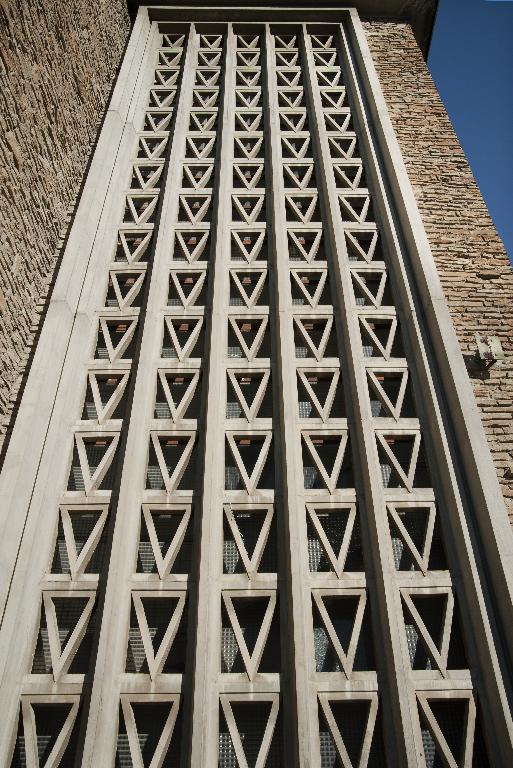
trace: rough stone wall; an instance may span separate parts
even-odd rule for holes
[[[408,25],[369,22],[364,24],[367,38],[433,253],[487,434],[512,524],[513,515],[513,272],[503,245],[496,231],[432,79]],[[507,357],[503,364],[484,372],[472,362],[475,349],[474,333],[498,336]]]
[[[130,24],[125,0],[74,0],[71,4],[62,0],[0,0],[0,432],[0,450],[17,396],[59,254],[59,250],[82,179],[112,83],[125,46]]]

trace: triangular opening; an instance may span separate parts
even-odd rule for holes
[[[304,96],[303,89],[284,88],[278,90],[278,101],[280,107],[293,108],[304,106]]]
[[[260,89],[256,90],[252,88],[244,87],[236,89],[235,93],[236,97],[236,107],[249,108],[254,108],[261,105],[261,93]]]
[[[260,68],[247,67],[249,68],[236,68],[236,85],[240,85],[244,86],[253,87],[261,83],[261,72]]]
[[[352,270],[351,274],[355,301],[358,306],[373,306],[378,307],[393,306],[393,299],[391,293],[386,271]]]
[[[60,640],[63,651],[75,628],[86,611],[88,612],[89,598],[52,598],[55,607]],[[83,636],[76,650],[73,654],[68,670],[69,674],[86,674],[89,670],[94,632],[96,625],[96,611],[94,607],[83,630]]]
[[[252,223],[265,219],[265,210],[263,205],[264,199],[263,195],[244,196],[242,195],[232,195],[232,220],[235,222],[241,222]]]
[[[350,194],[339,194],[340,208],[343,221],[351,222],[356,221],[362,223],[375,220],[372,208],[372,203],[369,195],[363,194]]]
[[[41,613],[39,633],[32,664],[32,674],[46,674],[53,673],[55,677],[65,672],[72,674],[84,674],[89,671],[92,641],[95,625],[95,613],[92,609],[91,593],[78,597],[60,597],[55,594],[44,593],[43,606]],[[55,631],[56,637],[52,637]]]
[[[177,90],[173,88],[173,89],[166,88],[159,86],[150,90],[149,108],[169,108],[174,104],[176,97]]]
[[[77,555],[80,555],[84,546],[88,541],[97,523],[101,516],[101,512],[94,510],[81,512],[73,512],[70,516],[71,526],[73,533]]]
[[[380,261],[384,258],[377,230],[354,230],[344,229],[349,261],[354,262],[363,260],[368,263]]]
[[[352,159],[357,149],[357,141],[355,137],[349,134],[342,136],[329,136],[328,139],[331,155],[336,158],[341,158]]]
[[[407,533],[420,556],[423,555],[425,542],[427,533],[431,510],[427,507],[417,507],[412,509],[405,509],[397,510],[398,516]],[[389,518],[390,527],[395,566],[397,570],[417,570],[418,567],[403,539],[402,533],[396,524],[393,519]]]
[[[202,357],[204,337],[202,326],[203,326],[203,318],[179,318],[167,317],[165,325],[163,345],[161,355],[163,358],[167,358],[183,360],[196,357]]]
[[[144,263],[143,257],[149,249],[153,233],[152,231],[144,232],[131,232],[128,230],[120,230],[118,236],[114,258],[115,262],[134,264],[139,262]]]
[[[214,106],[217,104],[219,93],[217,89],[210,89],[207,88],[203,89],[193,89],[193,107],[209,108]]]
[[[157,654],[167,629],[172,619],[178,604],[178,598],[142,597],[141,599],[145,614],[155,655]],[[181,620],[181,626],[174,641],[162,672],[182,672],[185,664],[186,615],[185,610]]]
[[[346,418],[346,413],[342,381],[338,371],[329,372],[303,371],[299,369],[298,374],[298,398],[299,418],[304,419],[323,419]]]
[[[433,594],[421,595],[409,594],[409,597],[420,617],[430,638],[439,652],[441,651],[444,634],[444,628],[446,612],[448,605],[448,594],[437,595]],[[437,662],[433,659],[430,651],[423,637],[417,629],[415,621],[407,605],[403,603],[405,618],[405,627],[411,666],[415,670],[438,669]]]
[[[115,464],[113,460],[115,452],[111,447],[115,437],[108,435],[101,435],[89,437],[82,437],[80,433],[76,433],[72,461],[68,483],[68,490],[73,491],[107,490],[112,488],[114,480]],[[94,476],[104,458],[107,458],[99,475]],[[86,463],[86,467],[82,466],[82,461]],[[109,453],[110,459],[106,457]]]
[[[269,376],[263,371],[234,371],[229,373],[227,384],[227,399],[226,418],[247,418],[249,414],[254,418],[272,418],[272,395]]]
[[[237,35],[237,46],[246,50],[259,50],[260,40],[259,35],[249,34],[251,35]]]
[[[191,111],[190,117],[189,130],[192,131],[198,131],[202,132],[213,131],[217,130],[217,111],[205,111]],[[213,165],[207,166],[210,174],[213,169]]]
[[[228,333],[228,358],[245,358],[249,360],[256,358],[266,358],[270,357],[270,341],[268,327],[267,317],[261,318],[231,318]]]
[[[192,263],[201,259],[206,260],[209,254],[209,231],[198,231],[184,230],[176,232],[174,249],[173,254],[173,261],[185,261]]]
[[[159,51],[158,62],[158,66],[175,67],[179,66],[181,60],[183,55],[183,50],[178,50],[166,51],[162,49]]]
[[[313,53],[316,66],[334,66],[336,62],[337,51],[314,50]],[[317,41],[316,36],[314,36],[313,41],[314,45]]]
[[[172,547],[176,548],[169,574],[189,574],[192,560],[192,527],[189,520],[183,533],[183,521],[187,513],[185,508],[172,510],[150,509],[147,514],[150,518],[153,537],[150,536],[150,530],[144,513],[141,519],[141,530],[138,549],[137,571],[141,573],[158,573],[159,569],[155,555],[154,546],[156,546],[161,559],[165,561]]]
[[[241,746],[242,752],[249,768],[255,768],[261,752],[264,748],[263,743],[266,729],[270,730],[270,741],[265,762],[258,763],[269,767],[283,765],[283,758],[281,744],[281,737],[280,718],[273,722],[271,701],[232,701],[224,706],[230,707],[233,714],[238,735],[237,741]],[[219,765],[223,768],[239,766],[233,739],[227,724],[223,708],[219,708]]]
[[[168,306],[175,306],[183,308],[192,306],[197,307],[205,306],[207,285],[206,280],[206,272],[203,270],[199,271],[174,271],[170,274],[168,298],[167,302]]]
[[[177,84],[180,72],[180,68],[166,68],[162,67],[155,70],[155,84],[159,84],[163,86],[173,86]]]
[[[338,562],[348,537],[348,528],[351,524],[351,510],[347,508],[326,508],[309,505],[309,512],[307,519],[307,533],[309,566],[310,572],[334,572],[332,557]],[[349,539],[344,560],[342,564],[344,572],[360,572],[365,571],[359,521],[356,515],[352,529],[349,533]],[[331,550],[329,554],[315,523],[320,526]]]
[[[367,369],[371,409],[373,417],[413,418],[417,415],[410,381],[407,368],[399,371],[375,370]]]
[[[193,372],[167,372],[160,372],[157,381],[157,390],[154,414],[155,419],[173,419],[172,405],[177,420],[184,419],[198,419],[201,402],[201,393],[198,384],[199,377]],[[167,386],[163,387],[166,382]]]
[[[135,336],[134,332],[137,324],[137,319],[133,320],[101,318],[99,328],[95,353],[95,358],[100,359],[111,360],[110,361],[131,359],[135,351]]]
[[[94,541],[98,533],[98,525],[103,513],[99,510],[72,510],[68,509],[62,510],[58,525],[57,535],[50,573],[71,574],[71,559],[75,554],[68,551],[67,541],[64,532],[62,516],[68,513],[71,531],[77,556],[79,559],[85,546],[92,545],[86,559],[86,564],[84,568],[84,573],[99,573],[103,560],[106,542],[105,537],[105,531],[103,525],[99,540],[94,546]]]
[[[274,488],[274,464],[270,436],[266,435],[228,435],[225,453],[225,490],[245,490],[250,493],[259,488]]]
[[[175,722],[173,709],[178,706],[177,702],[147,702],[131,701],[128,705],[131,709],[133,714],[142,764],[146,768],[154,765],[153,760],[158,749],[164,730],[172,726],[171,733],[163,739],[167,742],[170,737],[170,744],[166,747],[165,743],[161,744],[164,750],[158,765],[167,766],[179,765],[181,757],[181,721],[180,714]],[[120,730],[118,736],[118,745],[116,766],[132,765],[136,762],[132,759],[123,715],[120,712]]]
[[[325,257],[322,235],[322,230],[313,231],[297,230],[292,230],[288,229],[289,241],[288,245],[289,251],[289,259],[292,261],[301,261],[311,263],[317,261],[323,261]]]
[[[427,488],[432,486],[425,450],[418,432],[404,435],[379,435],[377,444],[381,467],[382,479],[385,488],[405,487],[410,489],[415,488]]]
[[[318,196],[316,192],[311,194],[292,195],[290,194],[286,195],[286,213],[287,221],[292,222],[298,222],[307,223],[320,221],[320,212],[318,202]]]
[[[260,182],[264,183],[263,174],[264,168],[263,164],[247,164],[240,163],[234,164],[233,181],[234,188],[241,188],[251,189],[257,186]]]
[[[84,445],[87,457],[87,460],[91,476],[93,475],[107,452],[113,438],[110,437],[99,436],[95,438],[84,438]]]
[[[250,263],[260,260],[266,260],[267,254],[265,230],[261,231],[243,230],[242,231],[232,230],[232,238],[231,261],[244,261]]]
[[[320,362],[323,358],[338,357],[338,353],[336,341],[336,334],[332,316],[313,318],[315,319],[295,317],[294,329],[295,349],[296,358],[308,358],[313,357]]]
[[[335,723],[335,727],[346,751],[351,765],[355,768],[362,765],[377,767],[383,765],[384,746],[382,740],[379,720],[374,720],[374,714],[371,710],[372,701],[363,699],[349,699],[341,701],[332,699],[326,702],[325,706],[330,710]],[[319,713],[321,749],[329,750],[329,754],[333,754],[335,759],[331,764],[335,768],[342,768],[343,764],[338,756],[336,744],[322,708],[319,706]],[[368,759],[362,764],[362,754],[365,748],[369,749]]]
[[[202,222],[207,222],[211,220],[211,195],[179,195],[180,209],[178,219],[181,222],[189,222],[195,224]]]
[[[268,306],[269,302],[269,296],[267,280],[267,273],[265,270],[253,271],[230,270],[230,306]]]
[[[298,62],[299,53],[296,51],[276,51],[276,61],[279,66],[284,66],[289,67],[296,66]]]
[[[164,137],[160,136],[154,137],[149,134],[147,134],[140,136],[137,157],[141,159],[149,159],[151,160],[164,157],[169,135],[166,133]]]
[[[345,435],[309,435],[309,441],[304,439],[302,444],[304,485],[305,489],[331,489],[350,488],[354,487],[354,482],[350,446],[348,441],[344,448],[343,443],[346,439]],[[341,461],[339,470],[336,477],[334,475],[335,463]],[[326,479],[322,474],[319,463],[326,473]],[[304,432],[303,437],[307,437]]]
[[[294,68],[289,71],[281,69],[276,70],[276,73],[279,86],[291,86],[289,87],[297,86],[302,84],[302,80],[301,71]]]
[[[438,699],[440,700],[430,699],[426,703],[440,729],[456,765],[463,767],[463,762],[468,723],[467,719],[468,707],[468,700],[453,698],[448,700]],[[437,745],[424,712],[419,708],[423,746],[427,766],[434,768],[447,764],[442,752]]]
[[[150,441],[149,456],[147,471],[147,488],[162,490],[167,487],[177,490],[191,490],[195,487],[196,477],[196,466],[193,436],[188,435],[159,436]],[[163,477],[161,467],[159,463],[159,457],[163,464],[167,475],[166,482]],[[160,456],[155,452],[157,444]]]
[[[151,189],[157,189],[159,185],[159,181],[161,177],[164,165],[160,162],[141,161],[133,163],[133,171],[130,185],[131,189],[138,189],[142,190]],[[170,119],[170,115],[166,114],[167,119]],[[154,119],[157,119],[156,114]],[[156,130],[152,128],[150,130]]]
[[[312,163],[306,163],[304,164],[298,163],[284,164],[283,175],[285,187],[303,188],[307,186],[311,186],[315,187],[314,167]]]
[[[145,224],[154,223],[155,218],[156,204],[158,199],[157,192],[150,193],[152,194],[136,193],[127,195],[124,219],[126,223]]]
[[[253,67],[258,65],[260,61],[260,51],[258,50],[253,52],[249,52],[237,51],[237,66],[246,66]]]
[[[256,437],[236,436],[234,440],[237,451],[246,471],[248,477],[251,477],[265,444],[265,440],[264,437]]]
[[[273,518],[266,535],[265,527],[268,519],[268,510],[252,509],[230,509],[231,518],[236,527],[242,541],[242,545],[250,562],[257,555],[259,559],[257,573],[275,573],[277,569],[276,534],[276,526]],[[229,574],[246,573],[245,565],[231,526],[225,512],[223,547],[223,572]],[[260,552],[255,551],[258,545],[259,549],[263,543]]]
[[[375,668],[372,628],[368,605],[365,605],[363,616],[358,618],[358,626],[354,626],[361,598],[357,596],[348,597],[336,595],[321,597],[327,616],[323,617],[314,600],[312,604],[315,661],[317,672],[343,672],[343,667],[341,661],[329,635],[328,629],[332,630],[341,647],[342,652],[346,658],[350,655],[349,659],[345,662],[349,668],[349,672],[356,671],[369,671]]]
[[[212,184],[212,177],[214,168],[213,164],[190,164],[184,166],[182,181],[182,188],[202,189]]]
[[[269,597],[255,597],[247,598],[232,598],[232,602],[237,619],[243,632],[245,644],[250,655],[254,654],[253,653],[270,599]]]
[[[261,159],[264,157],[263,146],[263,136],[252,136],[248,134],[248,135],[235,136],[234,151],[234,157],[247,159],[249,160],[258,158]]]
[[[105,418],[116,419],[121,419],[124,415],[126,403],[126,388],[127,378],[125,374],[121,373],[110,373],[106,374],[90,372],[88,377],[93,378],[93,387],[96,383],[95,393],[101,404],[100,413],[99,414],[92,387],[91,380],[88,381],[82,414],[82,420],[98,420],[99,415]],[[120,398],[117,397],[121,388],[123,391]]]
[[[215,85],[219,82],[220,72],[217,68],[211,67],[198,67],[196,70],[196,83],[200,86],[210,87]]]
[[[161,673],[166,674],[183,674],[185,667],[185,663],[187,644],[187,610],[182,608],[177,597],[144,596],[139,593],[138,599],[140,598],[154,658],[156,657],[161,647],[166,641],[166,634],[173,620],[177,618],[181,610],[181,615],[174,639],[171,644],[161,665]],[[143,642],[144,623],[140,624],[134,604],[132,604],[126,662],[126,672],[149,673],[149,664]]]
[[[187,135],[187,142],[186,157],[190,158],[205,159],[215,157],[215,142],[216,137],[207,134],[198,136]]]
[[[404,349],[402,343],[401,331],[399,330],[397,319],[393,317],[376,318],[369,316],[365,317],[360,314],[360,326],[362,338],[363,352],[365,357],[381,357],[387,359],[404,357]]]
[[[325,607],[334,630],[344,652],[347,656],[349,650],[349,646],[353,635],[353,631],[357,612],[360,601],[359,596],[344,597],[336,596],[326,597],[321,598]]]
[[[362,164],[356,162],[352,163],[348,162],[344,163],[334,164],[335,177],[335,181],[338,188],[345,189],[356,189],[367,186],[363,166]]]
[[[40,766],[45,766],[63,729],[65,729],[73,707],[72,703],[40,703],[31,702],[30,706],[34,712],[35,724],[35,737],[37,741],[37,753]],[[65,765],[64,759],[73,761],[77,734],[74,728],[60,761],[58,765]]]
[[[291,270],[291,282],[292,302],[294,306],[300,306],[305,305],[315,308],[321,305],[329,305],[331,302],[330,285],[326,270],[321,271]]]
[[[310,137],[301,135],[302,136],[282,136],[282,157],[285,159],[289,158],[302,159],[309,155],[310,141]]]

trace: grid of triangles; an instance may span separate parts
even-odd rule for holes
[[[22,763],[33,768],[72,762],[80,709],[80,695],[85,675],[94,667],[93,648],[100,621],[96,597],[99,575],[106,563],[107,531],[111,526],[110,500],[117,476],[116,461],[123,421],[126,417],[133,360],[136,353],[140,309],[144,300],[147,267],[151,259],[165,161],[179,93],[186,43],[185,35],[161,34],[154,72],[137,140],[115,244],[91,349],[91,356],[83,384],[84,400],[71,441],[69,477],[57,515],[55,544],[43,585],[32,667],[24,685],[15,751]],[[177,604],[162,645],[153,653],[154,632],[146,621],[143,640],[151,676],[158,674],[180,630],[186,592],[169,593]],[[144,696],[122,701],[127,727],[129,751],[134,765],[142,765],[134,704],[152,699]],[[191,517],[188,505],[168,552],[158,551],[157,572],[163,576],[173,568],[180,542],[187,538],[183,523]],[[180,698],[177,694],[171,701],[172,718],[168,716],[151,765],[161,764],[170,743]],[[134,607],[143,624],[145,599],[152,600],[154,592],[134,593]],[[204,218],[204,210],[197,211],[196,200],[184,199],[184,207],[195,224]],[[181,412],[187,405],[177,403],[173,414]],[[192,304],[202,287],[192,296],[186,295]],[[155,524],[151,530],[153,542],[157,537]],[[145,511],[151,525],[151,511]],[[184,395],[191,401],[191,391]]]
[[[324,125],[320,128],[328,147],[342,231],[352,293],[352,312],[362,345],[355,356],[365,374],[384,505],[384,522],[389,531],[389,554],[396,592],[402,608],[401,642],[405,665],[411,669],[412,693],[417,697],[419,716],[416,726],[417,746],[427,765],[472,765],[476,712],[457,601],[445,554],[442,526],[439,517],[400,326],[389,279],[389,270],[374,212],[372,198],[366,184],[367,174],[347,97],[342,60],[344,43],[338,35],[308,35],[314,70],[313,74]],[[379,738],[371,732],[375,726],[378,697],[370,698],[359,745],[355,750],[344,716],[351,698],[350,694],[319,693],[321,732],[321,748],[333,751],[342,766],[366,765],[376,759]],[[333,645],[332,664],[350,677],[355,667],[355,636],[362,613],[363,593],[354,595],[351,615],[355,617],[352,632],[346,630],[345,646],[336,631],[350,614],[340,606],[341,595],[318,588],[313,594],[318,626],[323,625]],[[326,515],[326,505],[318,509],[312,504],[309,509],[309,526],[323,546],[325,563],[341,577],[347,560],[349,531],[354,530],[355,510],[347,507],[334,549],[327,534],[334,529]],[[453,673],[465,680],[469,690],[462,694],[448,681]],[[436,681],[428,694],[424,689],[426,679]],[[324,478],[326,486],[331,479],[327,472]],[[331,663],[326,653],[324,665]]]

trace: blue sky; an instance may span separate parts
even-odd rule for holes
[[[512,261],[513,257],[513,0],[440,0],[428,61],[431,72],[493,219]]]

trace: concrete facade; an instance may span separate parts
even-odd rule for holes
[[[58,0],[10,0],[0,5],[0,35],[2,40],[0,54],[0,207],[2,211],[2,229],[0,235],[0,450],[12,413],[59,256],[90,154],[130,29],[130,23],[125,1],[118,0],[94,2],[82,0],[73,3],[73,8]]]
[[[512,679],[513,538],[496,472],[402,152],[393,127],[368,39],[379,27],[364,28],[355,9],[205,8],[140,7],[88,172],[0,477],[0,703],[0,763],[6,765],[164,768],[322,768],[366,766],[509,766],[513,760]],[[388,7],[394,19],[401,3]]]

